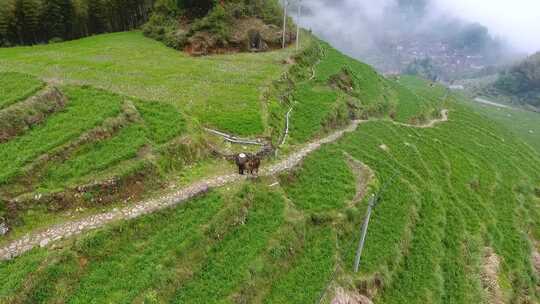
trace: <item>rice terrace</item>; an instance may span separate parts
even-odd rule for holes
[[[507,103],[504,108],[476,102],[472,91],[450,89],[453,80],[435,76],[417,67],[389,73],[354,58],[365,58],[308,26],[318,16],[317,9],[344,9],[352,3],[373,5],[364,0],[327,2],[320,0],[177,0],[0,0],[0,303],[316,303],[339,304],[400,303],[540,303],[540,114],[530,106]],[[395,0],[385,9],[410,18],[421,1]]]

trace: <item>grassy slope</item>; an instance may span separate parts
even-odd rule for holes
[[[64,90],[70,102],[64,111],[51,116],[48,120],[14,139],[0,145],[2,158],[0,162],[4,169],[0,176],[0,182],[7,183],[9,179],[21,172],[23,166],[34,160],[39,156],[49,152],[62,145],[67,143],[93,128],[99,126],[108,118],[114,117],[120,113],[124,97],[103,91],[84,87],[65,87]],[[139,149],[146,144],[161,144],[165,143],[186,130],[186,123],[184,118],[172,105],[148,102],[136,101],[136,107],[141,117],[141,121],[130,125],[120,130],[110,138],[102,141],[87,143],[81,147],[62,164],[48,163],[51,167],[44,178],[47,184],[69,184],[72,178],[82,178],[90,173],[100,172],[114,165],[120,161],[135,158]]]
[[[409,123],[421,123],[439,113],[444,95],[439,92],[435,95],[416,94],[406,86],[412,81],[406,78],[402,80],[388,79],[381,76],[370,66],[344,55],[326,43],[318,40],[320,57],[313,65],[314,78],[310,68],[309,75],[299,82],[293,95],[294,107],[291,116],[291,136],[294,142],[304,142],[320,134],[344,124],[352,117],[390,117],[397,121]],[[336,87],[335,82],[336,77],[341,75],[351,87],[346,90]],[[408,83],[401,84],[403,80]]]
[[[470,109],[499,123],[507,128],[538,151],[540,152],[540,114],[531,111],[527,111],[517,108],[501,108],[483,104],[472,101],[467,97],[456,94],[455,97],[460,101],[468,105]],[[432,98],[444,97],[447,91],[443,86],[438,85],[430,86],[430,82],[413,76],[401,76],[399,82],[418,94],[426,98]]]
[[[326,146],[306,159],[300,170],[281,178],[283,189],[267,187],[273,180],[250,181],[239,190],[235,187],[210,193],[183,206],[102,229],[66,242],[59,250],[36,249],[10,262],[0,262],[0,302],[55,303],[86,303],[90,301],[122,303],[150,303],[200,301],[234,303],[312,303],[317,300],[338,265],[338,282],[351,289],[355,284],[346,282],[381,277],[384,283],[377,296],[377,303],[481,303],[486,296],[479,280],[484,246],[491,246],[503,260],[500,278],[505,298],[538,301],[538,278],[534,276],[530,262],[530,239],[540,240],[540,215],[539,202],[532,185],[540,185],[540,155],[498,124],[476,114],[461,104],[449,101],[450,121],[431,129],[416,129],[394,125],[389,121],[368,122],[337,143]],[[401,121],[408,121],[424,109],[426,103],[439,101],[442,93],[437,87],[433,92],[414,79],[404,80],[411,91],[405,90],[377,75],[368,67],[358,63],[351,68],[358,90],[355,96],[363,105],[388,106]],[[384,193],[372,219],[360,274],[356,276],[350,273],[365,203],[350,208],[347,203],[354,195],[355,180],[343,157],[343,151],[371,166],[381,185],[399,171],[398,177]],[[325,86],[330,78],[352,60],[327,51],[328,61],[321,61],[313,88]],[[144,130],[152,141],[170,137],[167,129],[179,124],[154,123],[169,118],[145,108],[138,109],[147,119]],[[68,168],[79,168],[77,163],[94,165],[94,149],[82,148]],[[320,114],[306,108],[297,112],[296,121],[309,121],[309,117]],[[118,151],[112,138],[110,149],[98,146],[95,151]],[[322,131],[322,126],[314,125],[306,139]],[[323,100],[313,105],[326,108]],[[116,100],[108,106],[119,107]],[[384,143],[389,151],[379,148]]]
[[[40,46],[0,49],[0,71],[16,71],[31,74],[50,81],[73,84],[87,84],[117,93],[142,99],[168,102],[176,105],[205,124],[240,135],[250,135],[263,133],[264,127],[261,120],[260,101],[261,89],[284,72],[286,67],[282,62],[293,50],[280,51],[258,54],[240,54],[194,58],[165,47],[160,43],[144,37],[139,31],[101,35],[70,42]]]
[[[288,68],[281,62],[294,51],[290,50],[259,54],[240,54],[194,58],[168,48],[135,32],[97,36],[59,44],[5,49],[0,49],[0,72],[3,76],[0,82],[0,107],[19,101],[43,86],[42,82],[30,74],[59,85],[70,101],[65,110],[52,115],[45,121],[6,143],[1,144],[0,183],[3,187],[0,202],[0,216],[6,215],[5,201],[25,192],[45,193],[62,191],[70,187],[138,170],[145,156],[140,153],[143,146],[149,146],[143,151],[152,153],[149,159],[156,160],[161,173],[183,169],[186,161],[197,158],[201,151],[197,150],[198,122],[226,131],[242,135],[262,134],[265,128],[261,114],[262,92]],[[107,122],[106,120],[117,116],[128,100],[134,104],[141,121],[123,126],[109,138],[85,143],[71,152],[65,159],[51,161],[38,167],[39,175],[26,175],[25,166],[36,163],[39,158],[75,141],[84,133]],[[22,214],[22,221],[17,220],[17,227],[32,222],[44,215],[40,210],[38,214]],[[189,142],[191,147],[167,146],[180,135],[184,135],[182,143]]]
[[[512,283],[508,291],[512,296],[533,291],[536,280],[530,271],[530,245],[523,232],[539,230],[536,205],[529,186],[540,179],[538,155],[501,128],[473,114],[467,113],[468,109],[456,106],[451,114],[453,121],[436,129],[421,132],[377,124],[367,126],[346,141],[350,153],[365,161],[378,172],[380,180],[388,180],[396,167],[402,171],[401,181],[392,186],[394,194],[386,194],[374,217],[364,263],[366,272],[389,271],[390,285],[380,298],[383,303],[423,302],[466,303],[477,302],[482,295],[478,290],[479,264],[483,246],[492,246],[504,260],[502,279]],[[378,147],[383,143],[389,146],[390,151],[387,156]],[[412,240],[402,243],[402,239],[407,236],[407,229],[412,229]],[[417,199],[405,199],[411,194]],[[358,149],[360,142],[364,148]],[[522,184],[529,185],[521,189]],[[405,248],[408,253],[403,256]]]
[[[118,96],[112,95],[102,91],[77,88],[73,88],[66,91],[71,100],[64,111],[52,116],[44,123],[32,129],[21,136],[0,145],[0,165],[3,169],[0,175],[0,183],[5,183],[19,171],[21,167],[38,156],[75,138],[86,131],[101,124],[106,118],[115,116],[120,112],[121,100]]]
[[[306,159],[302,168],[289,176],[282,176],[283,192],[267,187],[272,181],[249,182],[240,190],[215,192],[181,207],[104,229],[69,243],[60,251],[36,250],[8,263],[0,264],[0,271],[7,287],[0,294],[1,299],[67,299],[72,303],[84,303],[89,298],[125,303],[144,299],[150,303],[198,301],[231,303],[248,299],[254,303],[311,303],[317,300],[339,264],[338,282],[351,289],[347,278],[365,279],[377,274],[385,282],[377,297],[377,303],[480,303],[486,295],[480,283],[483,248],[490,245],[502,259],[500,279],[506,299],[538,299],[534,287],[538,282],[531,269],[529,238],[540,238],[540,210],[531,185],[540,182],[540,155],[498,125],[484,119],[458,103],[450,102],[451,120],[433,129],[416,129],[394,125],[389,122],[369,122],[336,144],[328,145]],[[369,165],[376,173],[380,183],[387,181],[399,170],[399,176],[384,193],[372,219],[360,274],[356,277],[350,271],[365,205],[350,207],[346,204],[354,194],[354,179],[344,160],[342,150]],[[387,153],[380,149],[381,143],[389,146]]]
[[[170,162],[179,168],[184,167],[184,160],[192,157],[180,150],[173,156],[162,150],[173,138],[186,135],[187,128],[185,116],[170,104],[136,100],[126,103],[125,97],[88,87],[67,86],[62,88],[70,101],[65,110],[52,115],[45,122],[30,129],[20,136],[0,145],[0,153],[3,157],[1,163],[4,169],[0,174],[2,186],[1,193],[7,198],[23,194],[61,193],[76,186],[115,177],[122,178],[142,171],[154,165],[147,157],[147,152],[159,157],[159,161],[165,163]],[[11,238],[55,222],[64,217],[69,217],[69,212],[57,213],[48,209],[46,204],[25,204],[17,214],[15,225],[11,226]],[[117,117],[123,111],[127,104],[131,104],[132,115],[139,117],[118,128],[110,129],[110,119]],[[84,134],[93,128],[104,126],[105,130],[97,133],[111,133],[109,137],[98,140],[92,140],[93,136],[84,136],[91,139],[80,144],[72,145]],[[44,156],[51,155],[53,151],[60,151],[67,146],[75,147],[68,154],[62,153],[64,156],[44,162],[38,160]],[[5,202],[0,199],[0,216],[4,216],[7,209]],[[152,176],[154,184],[160,177]],[[33,170],[28,171],[28,166],[35,166]],[[163,169],[168,170],[163,164]]]
[[[19,101],[31,96],[41,88],[45,85],[38,79],[34,77],[24,74],[12,72],[2,72],[0,75],[0,110]]]
[[[470,108],[483,115],[500,123],[505,126],[530,145],[540,152],[540,113],[533,112],[519,109],[513,109],[501,108],[485,105],[470,101],[464,100],[470,107]]]

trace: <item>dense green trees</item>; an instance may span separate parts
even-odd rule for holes
[[[437,81],[442,73],[438,67],[436,67],[431,58],[426,58],[422,59],[416,59],[407,66],[403,74],[420,76],[433,81]]]
[[[520,63],[501,73],[494,86],[499,90],[507,94],[517,97],[520,103],[530,104],[536,107],[540,107],[540,51]]]
[[[171,48],[184,49],[189,43],[190,38],[202,34],[205,45],[209,41],[214,45],[226,48],[230,47],[231,37],[235,29],[235,21],[250,17],[258,18],[268,25],[274,25],[280,27],[283,19],[283,13],[278,0],[156,0],[153,14],[148,23],[142,28],[145,35],[162,42]],[[290,20],[289,26],[294,23]]]
[[[7,46],[21,44],[32,44],[73,39],[99,33],[134,29],[147,21],[155,0],[3,0],[0,9],[0,46]]]

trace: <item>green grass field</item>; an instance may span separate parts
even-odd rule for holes
[[[530,111],[523,110],[518,108],[504,108],[487,105],[472,101],[467,97],[460,94],[454,94],[456,98],[467,105],[471,109],[478,113],[503,125],[510,130],[516,135],[540,152],[540,114]],[[433,100],[435,103],[437,98],[443,98],[447,93],[447,89],[440,85],[432,84],[426,80],[412,76],[400,76],[399,82],[417,94],[425,98]]]
[[[254,135],[263,133],[264,127],[261,118],[261,91],[288,69],[282,62],[293,50],[280,51],[257,54],[239,54],[194,58],[167,47],[156,41],[144,37],[141,32],[125,32],[95,36],[75,41],[41,46],[0,49],[0,72],[8,71],[30,74],[49,82],[80,85],[85,84],[120,94],[146,100],[166,102],[175,105],[188,114],[200,120],[203,124],[240,135]],[[5,102],[0,99],[0,104]]]
[[[44,123],[30,130],[24,134],[5,143],[0,144],[0,165],[3,169],[0,175],[0,184],[6,183],[22,169],[20,168],[40,155],[49,151],[75,138],[88,130],[101,124],[105,119],[119,114],[122,100],[119,96],[112,95],[103,91],[97,90],[77,88],[72,88],[65,91],[71,100],[69,104],[64,111],[52,116]]]
[[[19,73],[11,72],[0,72],[0,110],[26,98],[31,96],[41,88],[45,85],[37,78],[28,75]]]
[[[537,113],[516,108],[501,108],[482,104],[464,99],[463,101],[467,103],[470,107],[472,109],[478,113],[488,118],[498,122],[514,132],[515,135],[519,137],[540,152],[540,113]]]

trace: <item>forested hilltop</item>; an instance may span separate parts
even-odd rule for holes
[[[70,40],[101,33],[130,30],[138,27],[148,20],[155,0],[0,0],[0,46],[27,45],[56,41]]]
[[[264,51],[282,47],[284,38],[286,45],[296,40],[296,33],[292,21],[288,21],[287,32],[283,36],[282,23],[284,18],[278,0],[205,0],[201,1],[187,0],[157,0],[155,7],[155,11],[150,20],[143,28],[145,35],[154,39],[161,41],[170,47],[188,52],[194,55],[206,55],[214,53],[225,53],[243,51]]]
[[[278,1],[272,0],[142,0],[0,0],[0,46],[29,45],[70,40],[101,33],[132,30],[144,25],[143,29],[146,36],[163,42],[168,46],[197,55],[236,51],[264,51],[282,46],[283,38],[281,24],[283,17]],[[295,40],[295,32],[291,21],[285,36],[287,44]]]

